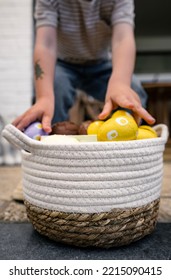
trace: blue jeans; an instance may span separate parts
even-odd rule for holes
[[[103,101],[105,100],[105,97],[108,83],[112,70],[112,66],[111,61],[102,61],[95,64],[86,64],[80,65],[68,63],[58,60],[56,65],[55,76],[54,88],[55,96],[55,111],[52,123],[68,120],[68,114],[69,110],[73,105],[76,98],[76,90],[78,89],[82,90],[91,96],[98,100]],[[143,107],[146,107],[147,95],[142,86],[139,80],[133,75],[131,87],[139,96],[141,100]]]

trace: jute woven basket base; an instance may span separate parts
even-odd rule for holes
[[[160,199],[158,199],[144,206],[135,208],[123,209],[114,209],[109,212],[90,214],[66,213],[64,212],[52,211],[35,206],[26,201],[25,202],[28,217],[37,231],[41,234],[55,241],[62,242],[72,245],[83,247],[92,246],[105,248],[122,246],[138,240],[151,233],[155,227],[157,219]]]

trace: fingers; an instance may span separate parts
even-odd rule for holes
[[[141,123],[141,121],[142,119],[135,113],[133,111],[132,115],[136,122],[139,127]]]
[[[16,126],[19,130],[24,131],[26,127],[27,127],[32,123],[36,121],[40,121],[42,123],[42,127],[45,132],[50,133],[51,131],[51,122],[53,115],[53,108],[49,107],[47,107],[47,100],[45,99],[41,99],[36,103],[29,109],[23,114],[15,119],[12,123],[15,127]]]
[[[12,123],[12,124],[18,128],[18,124],[19,124],[22,118],[22,116],[20,116],[16,118]]]
[[[113,102],[112,99],[108,99],[106,102],[102,111],[98,116],[98,118],[102,120],[108,117],[110,113],[111,113],[113,109],[114,110],[119,106],[123,108],[126,108],[132,110],[132,109],[134,106],[133,102],[132,102],[129,100],[120,98],[120,101],[119,99],[117,103],[117,97],[116,99],[116,103]],[[116,105],[117,104],[119,105]]]
[[[28,115],[24,115],[20,116],[13,121],[12,124],[18,128],[19,130],[24,131],[26,127],[27,127],[33,122],[39,120],[39,117],[38,119],[37,115],[33,114],[29,114],[29,117]],[[42,117],[42,121],[40,117],[40,120],[42,123],[42,128],[46,131],[44,132],[50,133],[51,131],[51,117],[47,115],[46,115]]]
[[[131,106],[127,107],[123,107],[126,108],[131,109],[133,113],[133,115],[138,125],[139,123],[140,125],[141,119],[142,119],[146,121],[147,123],[151,125],[155,123],[155,120],[151,115],[146,109],[142,107],[140,98],[139,97],[137,93],[136,95],[134,91],[132,91],[133,95],[128,97],[131,104]]]
[[[141,106],[136,106],[132,108],[133,112],[133,114],[138,124],[139,120],[139,118],[143,119],[150,125],[151,125],[155,123],[155,119],[150,115],[146,109]]]
[[[135,120],[139,126],[141,119],[145,120],[149,125],[151,125],[155,123],[155,120],[151,115],[146,109],[142,107],[141,102],[137,94],[133,93],[132,97],[131,95],[125,97],[121,97],[120,95],[115,96],[115,98],[114,102],[112,98],[109,98],[106,102],[102,111],[99,115],[98,117],[101,121],[102,120],[108,117],[112,111],[113,110],[117,108],[119,105],[119,107],[131,110],[135,119]]]
[[[40,116],[40,118],[35,114],[28,114],[20,116],[13,121],[12,124],[18,128],[19,130],[24,131],[26,127],[28,127],[32,122],[40,120],[42,123],[42,127],[45,132],[50,133],[51,131],[51,117],[47,115],[45,115],[41,118]]]
[[[114,108],[115,110],[115,107],[112,103],[111,99],[110,99],[107,101],[106,102],[104,106],[102,111],[98,116],[99,119],[102,120],[108,117],[108,116],[111,112]]]
[[[48,115],[44,115],[42,119],[42,126],[45,132],[50,133],[52,129],[51,128],[51,119]]]
[[[25,115],[22,115],[20,116],[13,121],[12,124],[18,128],[19,130],[24,131],[24,130],[30,123],[34,121],[34,118],[30,118],[29,116],[29,118],[24,116]]]

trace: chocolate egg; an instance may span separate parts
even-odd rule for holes
[[[87,135],[87,131],[88,127],[93,121],[92,120],[88,120],[83,122],[82,123],[79,128],[79,132],[78,130],[79,135]]]
[[[78,125],[72,122],[68,121],[64,121],[62,122],[58,122],[52,125],[52,128],[51,135],[55,134],[66,135],[78,135],[78,131],[79,127]]]
[[[32,123],[24,130],[24,134],[28,136],[28,137],[36,140],[40,140],[41,138],[41,136],[46,135],[48,135],[48,133],[47,133],[43,130],[42,125],[40,122],[37,121]]]

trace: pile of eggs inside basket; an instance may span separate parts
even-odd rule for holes
[[[29,137],[36,140],[40,140],[44,143],[52,144],[59,143],[74,143],[90,141],[121,141],[138,140],[152,138],[156,138],[157,136],[156,131],[151,127],[147,125],[142,125],[138,126],[135,120],[131,114],[123,110],[119,110],[114,112],[112,116],[108,119],[104,121],[99,120],[93,121],[87,121],[79,127],[77,125],[70,122],[65,122],[57,123],[52,126],[52,133],[47,138],[47,133],[43,130],[40,122],[35,122],[30,125],[25,129],[24,133]],[[81,126],[83,127],[84,124],[84,130],[81,129]],[[81,135],[78,137],[79,134],[83,134]]]

